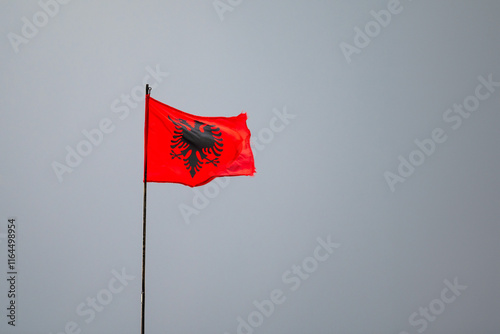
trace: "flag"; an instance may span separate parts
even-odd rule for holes
[[[246,124],[247,117],[246,113],[231,117],[206,117],[189,114],[162,103],[146,95],[145,157],[145,182],[168,182],[184,184],[193,187],[206,184],[216,177],[247,175],[254,175],[255,171],[254,160],[250,145],[250,132]]]

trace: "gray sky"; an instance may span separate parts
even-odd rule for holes
[[[0,52],[2,106],[0,182],[0,333],[140,333],[143,169],[144,83],[153,85],[152,97],[185,112],[206,116],[234,116],[245,110],[252,135],[257,175],[219,180],[194,189],[176,184],[148,184],[147,304],[146,333],[214,334],[255,333],[341,333],[499,333],[500,273],[499,261],[500,163],[498,124],[500,120],[500,1],[477,1],[360,1],[83,1],[2,1]],[[8,325],[7,236],[8,217],[16,217],[16,327]]]

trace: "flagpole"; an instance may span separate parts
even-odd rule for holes
[[[147,152],[148,136],[149,114],[149,99],[151,88],[148,83],[146,85],[145,110],[145,134],[144,157],[144,177],[143,181],[144,185],[143,204],[143,236],[142,259],[142,279],[141,302],[141,334],[145,334],[145,278],[146,256],[146,214],[147,192]]]

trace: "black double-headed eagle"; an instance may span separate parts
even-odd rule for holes
[[[194,126],[191,126],[186,120],[180,119],[174,120],[169,116],[170,121],[175,125],[175,129],[173,137],[171,141],[171,150],[170,154],[173,159],[178,158],[183,160],[186,167],[192,177],[202,168],[203,164],[212,164],[216,167],[219,162],[219,156],[221,155],[223,144],[220,128],[213,125],[206,124],[197,120],[194,121]]]

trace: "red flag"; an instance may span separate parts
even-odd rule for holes
[[[234,117],[207,117],[192,115],[181,111],[160,102],[146,95],[145,157],[145,182],[168,182],[179,183],[193,187],[206,184],[216,177],[223,176],[254,175],[255,171],[254,160],[250,145],[250,132],[246,124],[247,117],[246,112]]]

